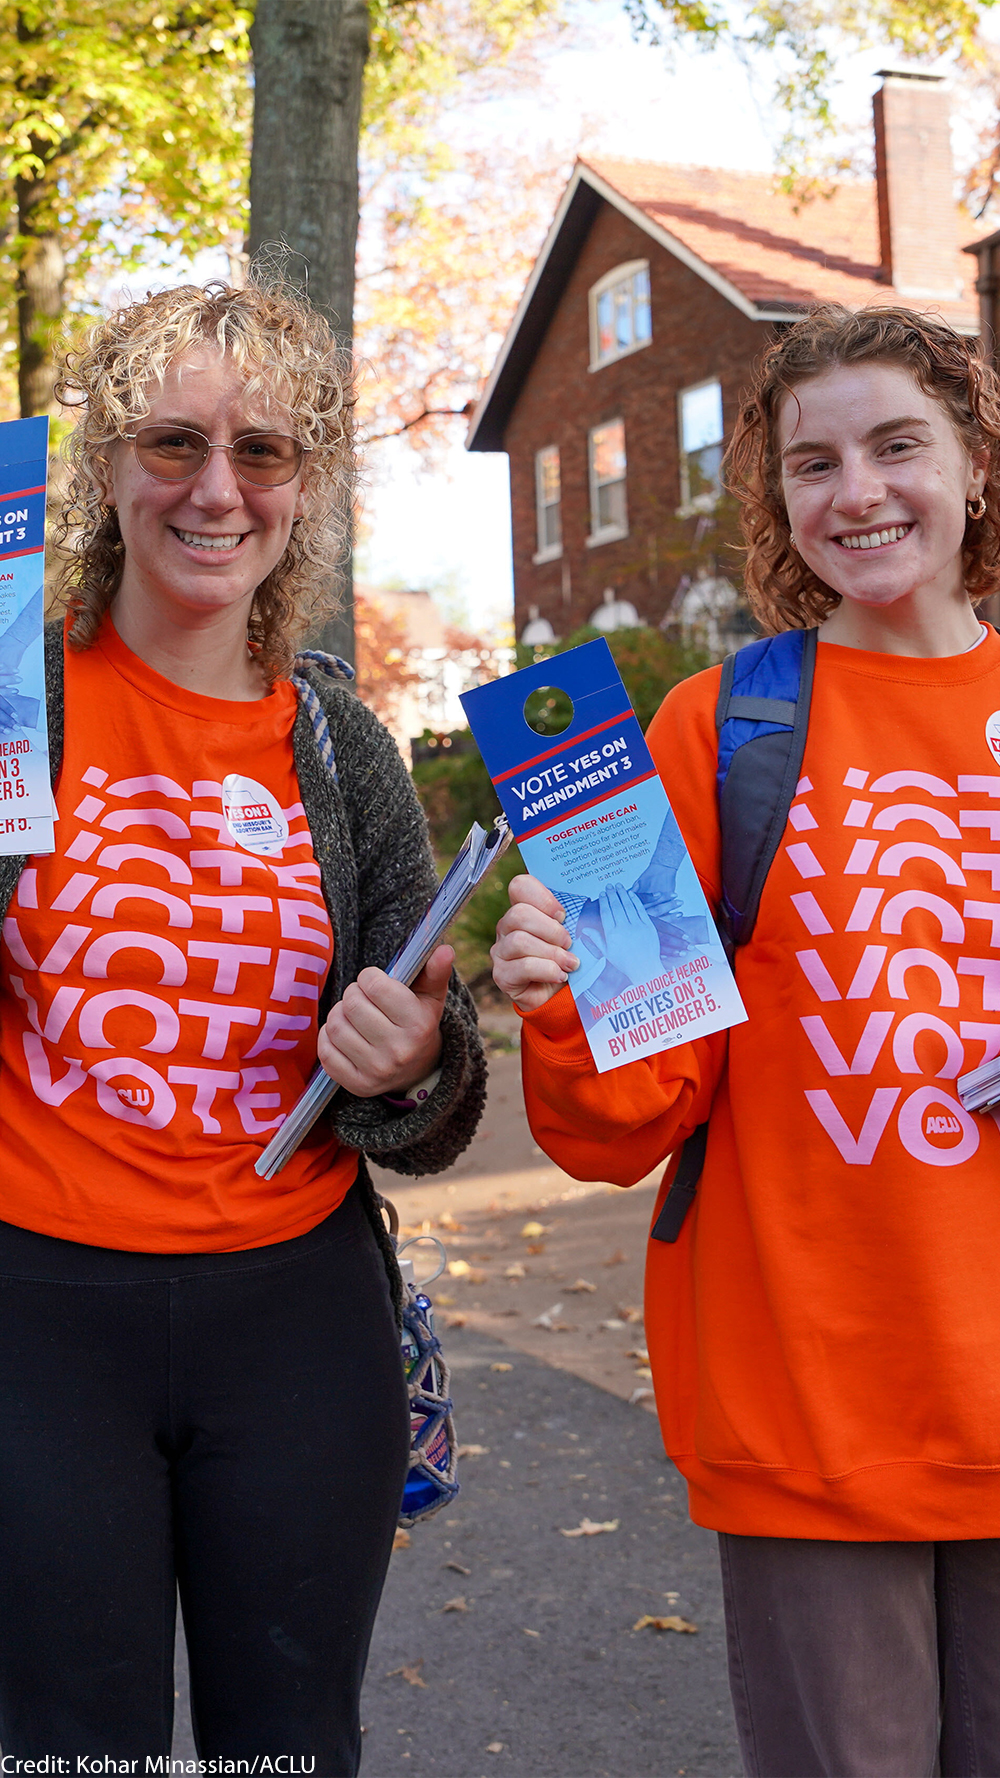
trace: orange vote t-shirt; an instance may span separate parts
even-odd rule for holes
[[[806,752],[786,831],[767,880],[753,937],[739,952],[735,971],[749,1020],[729,1031],[596,1076],[568,989],[523,1021],[525,1095],[536,1140],[575,1177],[637,1182],[711,1113],[707,1156],[695,1203],[676,1244],[649,1242],[645,1324],[666,1448],[689,1480],[693,1518],[728,1533],[858,1540],[1000,1538],[1000,1130],[994,1117],[964,1111],[956,1079],[1000,1052],[1000,763],[1000,637],[993,631],[969,653],[943,659],[908,659],[820,643]],[[720,897],[715,668],[674,689],[649,730],[649,745],[712,906]]]
[[[66,746],[57,788],[56,852],[28,859],[7,913],[0,957],[0,1219],[31,1230],[97,1246],[161,1252],[234,1251],[294,1237],[312,1228],[341,1201],[357,1173],[357,1153],[340,1148],[327,1123],[317,1127],[281,1173],[268,1183],[253,1165],[308,1081],[316,1060],[318,1002],[332,959],[333,937],[296,777],[291,738],[298,698],[286,680],[257,702],[226,701],[187,692],[155,673],[127,649],[107,619],[96,643],[83,653],[66,649]]]

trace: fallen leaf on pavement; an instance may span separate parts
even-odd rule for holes
[[[626,1351],[625,1356],[639,1360],[641,1363],[648,1364],[649,1360],[649,1354],[647,1349],[643,1348],[634,1348]]]
[[[636,1405],[644,1400],[655,1396],[655,1392],[652,1388],[641,1386],[634,1388],[630,1395],[628,1405]]]
[[[520,1232],[523,1239],[536,1240],[551,1231],[551,1225],[544,1225],[537,1221],[527,1221]]]
[[[582,1278],[578,1278],[574,1283],[567,1286],[568,1291],[574,1293],[594,1293],[597,1289],[596,1285]]]
[[[601,1321],[599,1325],[603,1329],[609,1331],[621,1331],[625,1329],[626,1324],[623,1320],[616,1318],[610,1318]]]
[[[506,1373],[512,1371],[513,1367],[510,1363],[502,1362],[497,1362],[490,1365],[491,1372],[500,1373]]]
[[[453,1306],[456,1300],[454,1297],[443,1293],[435,1292],[435,1298],[436,1304],[441,1307],[449,1307]]]
[[[500,1754],[504,1749],[504,1743],[495,1740],[487,1745],[486,1751],[491,1754]]]
[[[447,1312],[444,1317],[445,1325],[449,1328],[460,1328],[465,1326],[468,1318],[460,1312]]]
[[[410,1548],[412,1542],[410,1534],[406,1529],[398,1528],[394,1534],[394,1538],[392,1547],[393,1551]]]
[[[450,1560],[443,1565],[447,1569],[451,1570],[466,1576],[471,1576],[471,1570],[455,1560]]]
[[[447,1269],[450,1276],[455,1277],[465,1277],[471,1270],[469,1263],[463,1259],[448,1261]]]
[[[438,1225],[454,1233],[460,1233],[465,1232],[466,1226],[457,1221],[449,1210],[445,1210],[437,1217]]]
[[[641,1307],[633,1305],[619,1305],[616,1309],[616,1315],[626,1322],[633,1323],[641,1323],[643,1319],[643,1311]]]
[[[652,1378],[653,1373],[649,1365],[637,1365],[633,1374],[638,1377],[645,1377]]]
[[[514,1280],[519,1279],[523,1279],[526,1275],[525,1269],[520,1263],[514,1263],[506,1268],[504,1274],[505,1278]]]
[[[420,1670],[424,1664],[422,1658],[411,1664],[402,1666],[387,1673],[386,1677],[402,1676],[410,1686],[426,1688],[426,1681],[420,1676]]]
[[[524,1628],[523,1633],[527,1636],[538,1639],[540,1639],[541,1633],[536,1630]]]
[[[478,1444],[471,1443],[467,1444],[459,1444],[457,1451],[457,1456],[459,1459],[468,1457],[475,1458],[488,1454],[491,1448]]]
[[[457,1612],[465,1612],[469,1609],[467,1601],[464,1596],[459,1596],[446,1602],[442,1607],[442,1613]]]
[[[610,1267],[627,1262],[627,1255],[619,1248],[601,1263],[606,1267]]]
[[[526,1247],[526,1251],[529,1255],[536,1256],[545,1253],[545,1246],[544,1242],[529,1242]]]
[[[486,1271],[476,1267],[468,1267],[465,1276],[465,1282],[470,1285],[481,1285],[487,1281],[489,1275]]]
[[[645,1628],[649,1627],[659,1631],[673,1631],[687,1633],[697,1633],[698,1626],[677,1615],[664,1616],[644,1615],[633,1625],[633,1631],[639,1631]]]
[[[572,1529],[560,1528],[560,1532],[563,1536],[571,1538],[596,1535],[601,1533],[614,1532],[619,1528],[620,1521],[616,1519],[604,1522],[595,1522],[585,1517],[578,1527]]]
[[[560,1301],[552,1306],[533,1321],[532,1325],[552,1331],[555,1319],[561,1314],[563,1306]]]

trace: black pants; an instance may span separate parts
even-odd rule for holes
[[[359,1694],[374,1619],[385,1576],[407,1463],[408,1415],[399,1346],[382,1258],[354,1192],[310,1234],[275,1246],[227,1255],[146,1255],[91,1248],[0,1225],[0,1743],[5,1754],[26,1757],[83,1755],[138,1759],[171,1751],[175,1601],[179,1583],[189,1652],[194,1733],[201,1757],[313,1756],[316,1778],[352,1778],[360,1757]]]
[[[861,1543],[721,1535],[720,1541],[732,1694],[745,1772],[755,1778],[990,1778],[1000,1778],[1000,1540]]]

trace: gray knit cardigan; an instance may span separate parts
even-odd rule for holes
[[[321,757],[312,721],[300,701],[293,732],[293,751],[303,807],[308,820],[334,936],[334,961],[320,1005],[321,1020],[365,965],[385,966],[428,906],[437,882],[424,816],[393,739],[344,681],[336,681],[306,660],[295,669],[307,681],[322,705],[335,751],[336,775]],[[365,1155],[402,1174],[418,1176],[446,1169],[465,1149],[473,1136],[485,1103],[486,1069],[473,1000],[453,973],[441,1022],[441,1079],[426,1100],[412,1112],[397,1113],[381,1098],[363,1099],[342,1091],[331,1104],[332,1123],[341,1142],[361,1151],[357,1185],[387,1262],[394,1299],[399,1308],[399,1275],[364,1159]],[[64,713],[63,640],[61,624],[49,624],[45,632],[46,680],[51,777],[54,787],[63,755]],[[26,858],[0,856],[0,921],[5,916]]]

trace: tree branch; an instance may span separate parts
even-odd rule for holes
[[[475,402],[469,401],[461,408],[424,408],[421,413],[392,431],[368,435],[363,442],[367,445],[401,436],[431,417],[470,417],[475,407]]]

